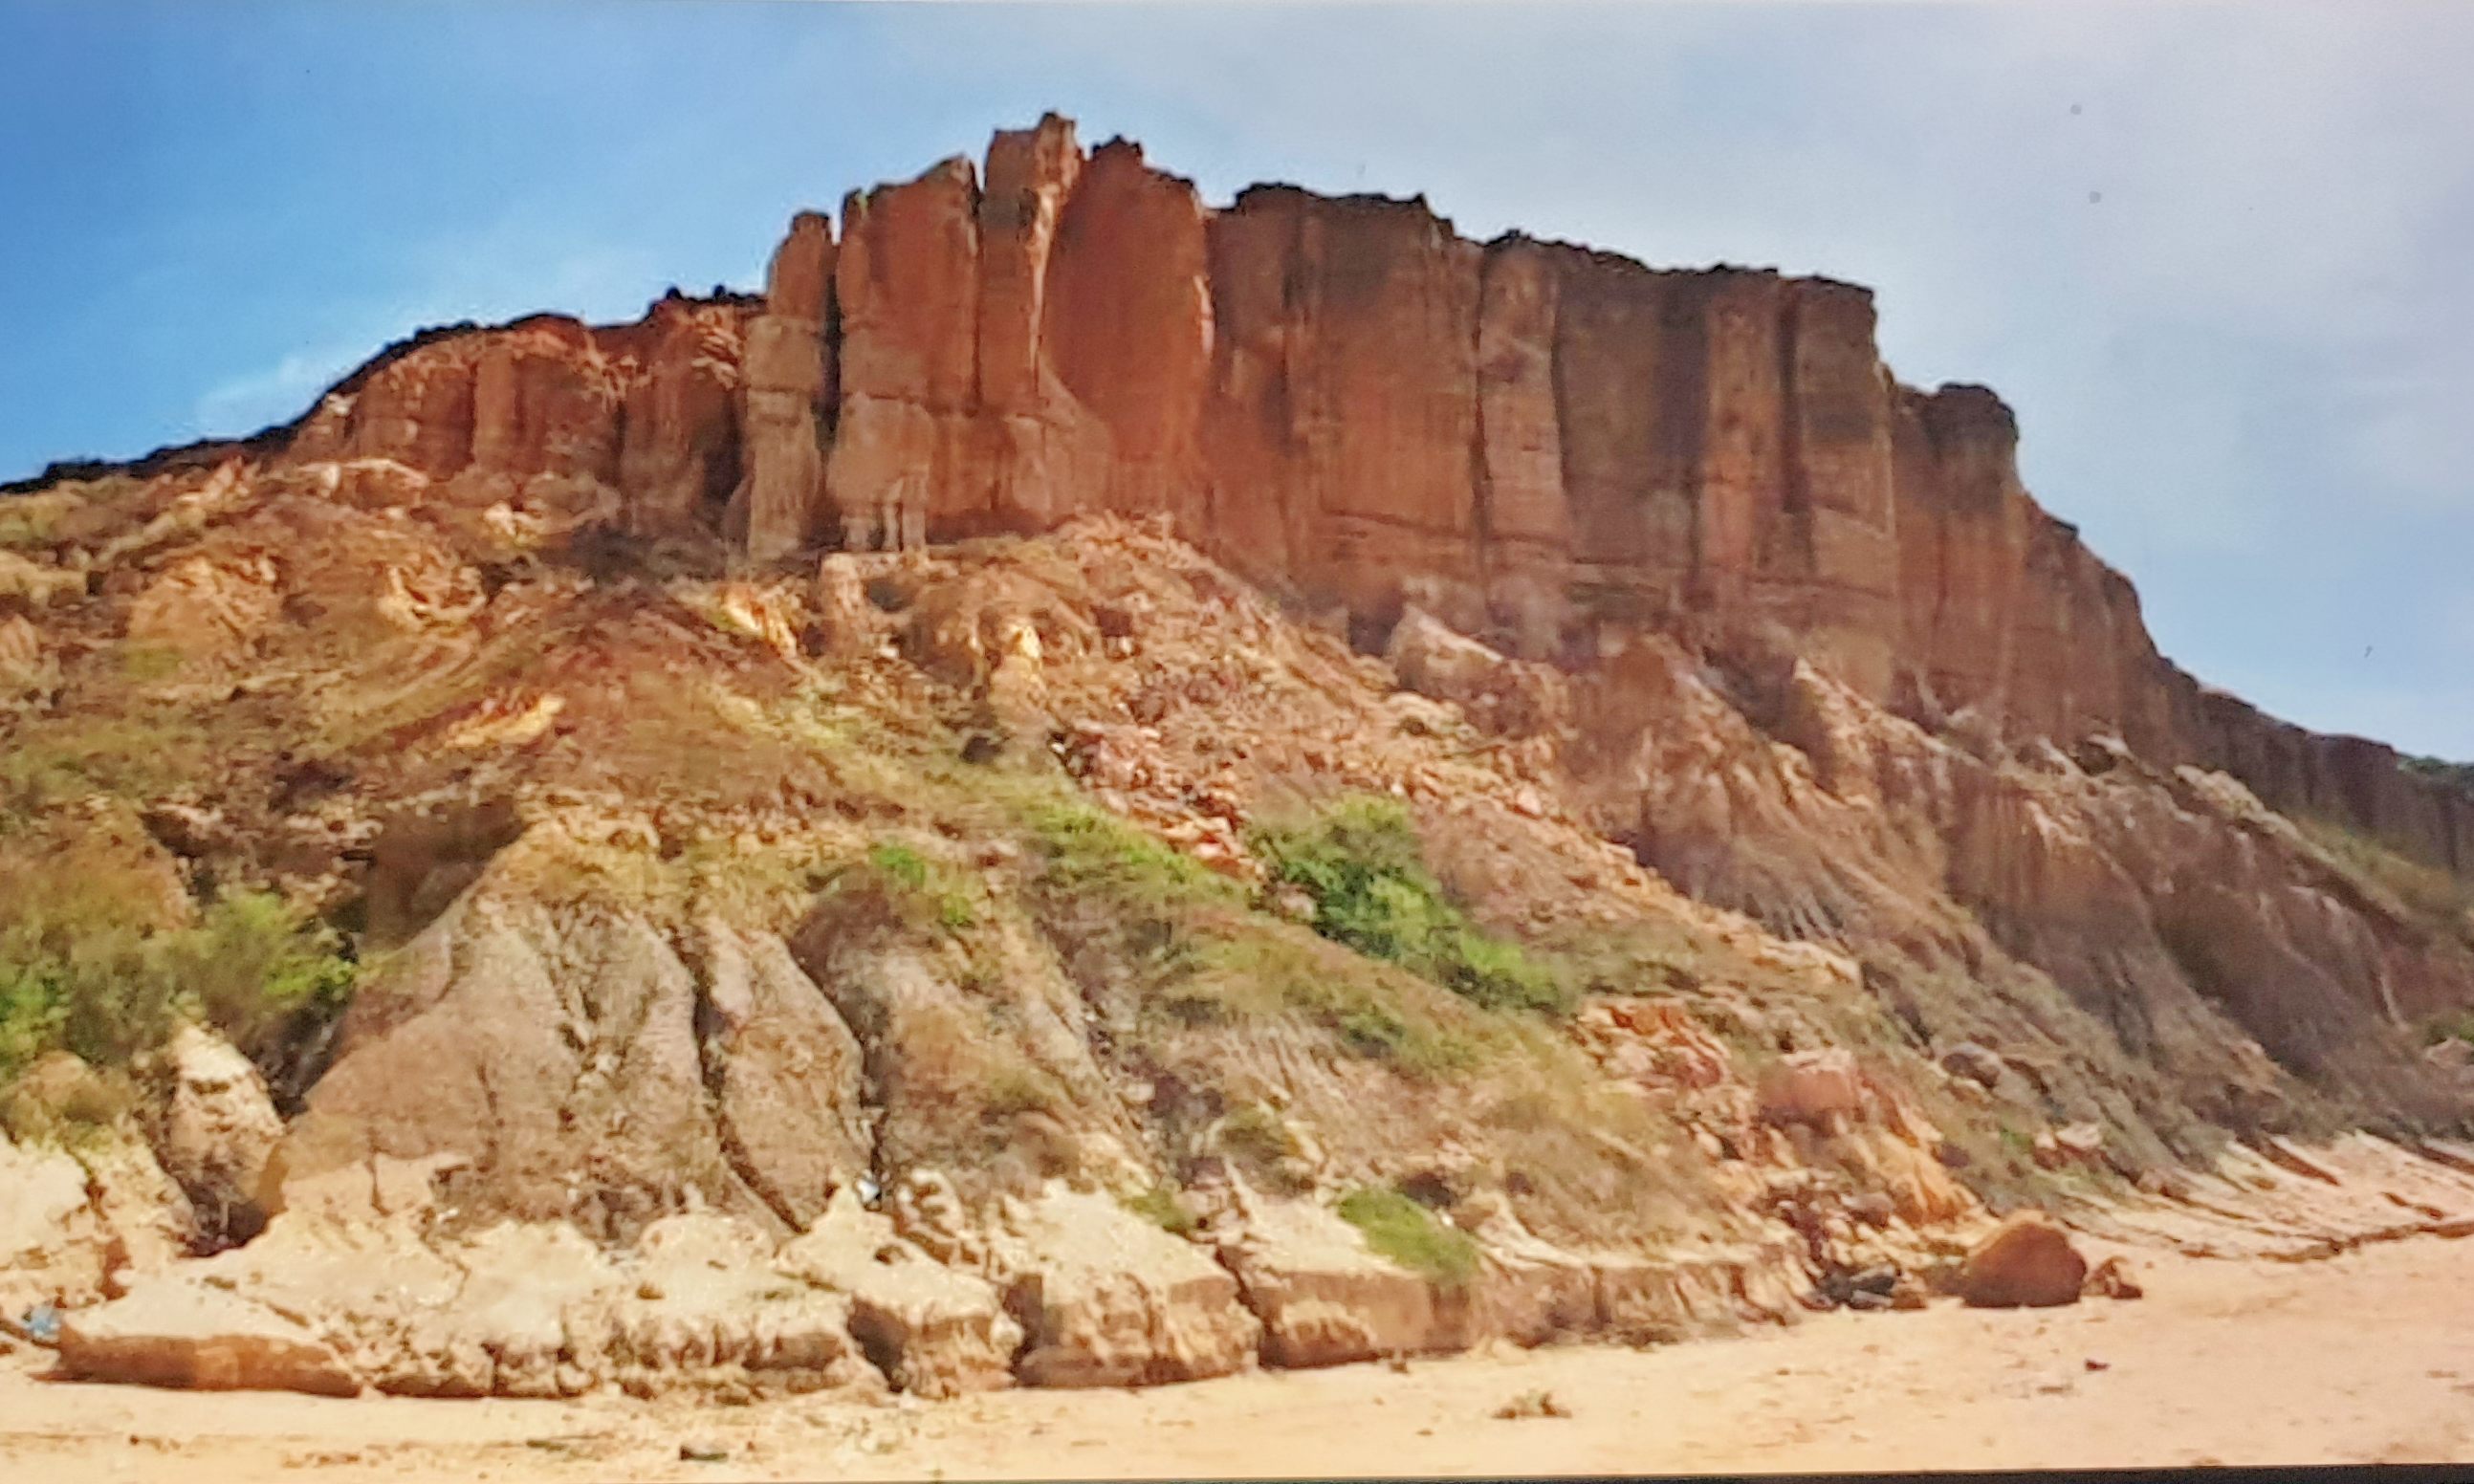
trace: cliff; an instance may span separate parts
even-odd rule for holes
[[[1870,697],[1937,725],[1964,710],[2011,736],[2117,735],[2147,759],[2230,770],[2277,808],[2342,822],[2452,872],[2474,869],[2474,798],[2372,742],[2310,734],[2205,688],[2157,654],[2131,586],[2022,488],[2013,412],[1980,386],[1904,387],[1880,361],[1871,294],[1851,284],[1748,270],[1658,271],[1609,254],[1513,235],[1474,244],[1420,201],[1328,196],[1258,185],[1217,211],[1122,140],[1084,154],[1065,119],[995,135],[982,172],[958,157],[907,182],[851,194],[839,221],[803,213],[776,255],[763,301],[666,299],[637,325],[593,328],[555,316],[421,336],[356,372],[294,426],[189,456],[275,450],[281,461],[383,457],[474,491],[547,476],[594,480],[622,499],[631,530],[725,529],[759,560],[834,546],[861,550],[1051,528],[1079,513],[1166,514],[1189,539],[1244,573],[1383,633],[1409,599],[1513,654],[1584,664],[1646,626],[1726,646],[1779,633]]]
[[[149,1265],[164,1281],[74,1319],[72,1370],[180,1379],[239,1332],[291,1359],[258,1383],[483,1392],[1132,1383],[1559,1336],[1667,1334],[1922,1291],[1987,1215],[2027,1203],[2122,1239],[2296,1255],[2433,1229],[2463,1234],[2474,1110],[2474,888],[2442,869],[2467,863],[2465,796],[2368,742],[2313,737],[2204,689],[2158,657],[2130,588],[2021,488],[2012,413],[1982,388],[1906,389],[1881,367],[1863,290],[1734,269],[1677,274],[1520,236],[1471,244],[1420,204],[1257,187],[1218,211],[1121,142],[1085,155],[1055,118],[790,226],[758,296],[667,297],[636,324],[450,327],[392,346],[284,427],[118,465],[60,467],[0,504],[0,1127],[13,1140],[87,1128],[79,1157],[0,1160],[0,1208],[51,1213],[0,1249],[0,1296],[85,1304]],[[491,1296],[545,1260],[569,1297],[517,1323]],[[1399,1258],[1401,1225],[1461,1253],[1459,1277]]]

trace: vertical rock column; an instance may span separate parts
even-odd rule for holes
[[[1200,435],[1211,370],[1214,329],[1208,276],[1205,211],[1192,182],[1150,168],[1137,145],[1114,139],[1098,147],[1085,162],[1057,223],[1042,304],[1042,353],[1065,393],[1105,429],[1111,463],[1103,499],[1105,508],[1131,515],[1171,513],[1193,539],[1205,532]]]
[[[1534,658],[1556,652],[1570,605],[1571,516],[1564,483],[1564,451],[1556,395],[1554,356],[1559,281],[1550,253],[1529,239],[1515,237],[1489,246],[1484,261],[1477,343],[1478,425],[1481,522],[1488,557],[1488,609],[1520,652]]]
[[[2030,505],[2019,484],[2015,459],[2017,429],[2011,411],[1984,387],[1951,385],[1930,394],[1904,392],[1893,434],[1905,640],[1902,651],[1944,706],[2007,709]]]
[[[1310,598],[1344,601],[1359,617],[1395,613],[1411,580],[1427,606],[1443,605],[1454,623],[1475,623],[1481,562],[1475,518],[1477,403],[1476,352],[1481,248],[1459,237],[1419,200],[1322,199],[1292,187],[1253,187],[1209,222],[1214,320],[1219,329],[1211,446],[1219,495],[1209,536],[1243,564],[1285,549],[1284,575]]]
[[[801,213],[771,262],[764,311],[749,324],[744,355],[742,434],[743,479],[735,502],[744,514],[747,552],[759,562],[796,552],[812,542],[825,499],[825,456],[818,413],[832,404],[826,340],[827,297],[837,262],[831,224],[819,213]]]
[[[618,478],[630,529],[641,534],[688,529],[709,520],[739,484],[742,338],[726,305],[700,310],[674,294],[658,303],[643,326],[627,330],[642,370],[625,391]]]
[[[1902,625],[1900,555],[1893,488],[1890,381],[1877,358],[1873,297],[1862,288],[1823,280],[1803,280],[1787,284],[1787,498],[1798,548],[1789,564],[1773,564],[1768,577],[1785,590],[1770,596],[1768,607],[1782,620],[1813,635],[1816,647],[1842,677],[1875,699],[1887,697]]]
[[[826,483],[848,550],[924,546],[932,526],[942,535],[961,536],[990,523],[989,467],[977,424],[980,300],[979,191],[971,162],[957,156],[909,182],[850,196],[843,211],[844,239],[834,276],[840,328],[837,362],[842,402]]]
[[[1689,328],[1681,342],[1698,353],[1698,365],[1669,363],[1699,386],[1698,427],[1686,440],[1696,454],[1693,572],[1686,590],[1709,611],[1732,615],[1742,611],[1759,580],[1769,572],[1805,567],[1800,513],[1789,509],[1783,449],[1785,411],[1782,351],[1783,283],[1774,273],[1721,270],[1691,276],[1678,284]]]
[[[1559,248],[1553,369],[1563,485],[1571,533],[1577,602],[1597,618],[1626,623],[1660,620],[1675,611],[1691,573],[1697,535],[1698,442],[1707,400],[1701,384],[1696,315],[1677,291],[1681,276],[1660,274],[1613,255]]]
[[[1052,113],[1031,130],[999,132],[991,141],[979,207],[980,278],[978,384],[981,446],[989,464],[975,484],[985,488],[989,522],[1007,529],[1040,530],[1100,504],[1106,487],[1111,453],[1106,429],[1061,385],[1046,353],[1047,300],[1060,220],[1084,165],[1071,123]]]

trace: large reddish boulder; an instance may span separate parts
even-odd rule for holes
[[[2040,1210],[2017,1211],[1969,1250],[1958,1270],[1955,1288],[1964,1302],[1972,1307],[2050,1307],[2076,1302],[2088,1276],[2088,1263],[2073,1245],[2067,1231]]]

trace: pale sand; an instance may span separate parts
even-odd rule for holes
[[[1819,1316],[1795,1327],[1642,1351],[1579,1347],[1303,1373],[1274,1373],[1143,1392],[1012,1392],[951,1403],[872,1407],[801,1399],[736,1408],[600,1399],[570,1403],[187,1394],[39,1381],[22,1353],[0,1362],[0,1478],[86,1483],[111,1479],[532,1480],[1245,1475],[1833,1471],[2474,1460],[2474,1244],[2417,1238],[2309,1264],[2147,1258],[2150,1298],[2042,1312],[1973,1312],[1945,1303],[1920,1313]],[[1537,1390],[1549,1391],[1572,1417],[1497,1421],[1496,1408]],[[681,1462],[682,1441],[712,1440],[733,1450],[725,1463]]]

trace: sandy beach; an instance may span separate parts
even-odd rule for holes
[[[1147,1391],[1012,1391],[956,1402],[862,1405],[809,1399],[729,1407],[596,1398],[567,1403],[186,1394],[42,1380],[41,1356],[19,1350],[0,1373],[0,1476],[81,1483],[171,1473],[192,1480],[473,1480],[1117,1477],[1920,1470],[2451,1461],[2474,1458],[2474,1364],[2462,1339],[2474,1320],[2474,1245],[2421,1237],[2310,1263],[2142,1257],[2150,1297],[2038,1312],[1972,1311],[1945,1302],[1920,1313],[1830,1314],[1785,1328],[1641,1350],[1582,1346],[1310,1372],[1274,1372]],[[1497,1417],[1496,1412],[1541,1392],[1569,1416]]]

